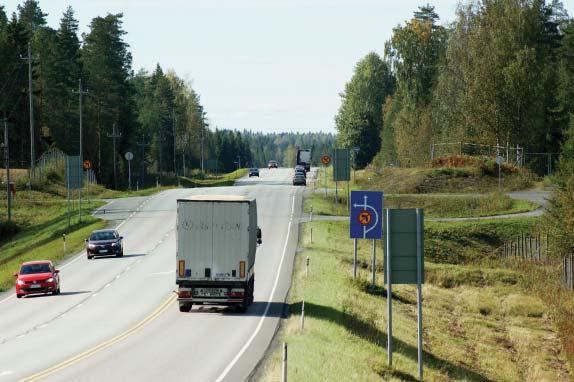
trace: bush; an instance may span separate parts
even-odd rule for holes
[[[16,225],[13,221],[7,222],[9,221],[3,221],[5,222],[0,222],[0,242],[4,241],[8,239],[18,233],[20,229],[18,225]]]

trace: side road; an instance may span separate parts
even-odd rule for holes
[[[430,221],[450,222],[455,221],[482,220],[515,218],[522,217],[536,217],[542,215],[548,205],[548,201],[552,191],[528,190],[505,193],[507,196],[513,199],[530,201],[538,204],[542,206],[532,211],[520,213],[477,217],[451,218],[425,218],[425,220]],[[339,221],[344,221],[350,218],[347,216],[312,215],[312,219],[316,220]],[[478,194],[432,194],[434,195],[429,197],[444,196],[450,196],[455,197],[463,195],[466,196],[481,196]],[[311,217],[310,214],[307,214],[302,217],[302,221],[309,221]]]

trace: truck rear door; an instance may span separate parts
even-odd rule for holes
[[[216,279],[245,279],[247,274],[247,255],[249,251],[249,204],[241,202],[215,202],[213,209],[213,277]]]

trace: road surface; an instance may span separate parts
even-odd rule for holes
[[[289,288],[294,254],[296,249],[303,188],[291,186],[291,171],[286,169],[262,169],[260,178],[243,179],[234,187],[169,190],[148,198],[117,199],[100,211],[99,215],[120,222],[118,229],[124,237],[124,258],[98,258],[90,261],[82,254],[61,265],[62,294],[58,296],[45,296],[16,299],[11,292],[0,297],[0,382],[20,380],[70,381],[242,381],[248,377],[264,354],[276,330],[283,311],[285,298]],[[196,307],[189,313],[180,313],[173,292],[175,288],[175,217],[176,199],[200,193],[248,195],[257,198],[259,223],[263,233],[263,244],[259,247],[255,268],[255,301],[245,314],[236,313],[232,308]]]

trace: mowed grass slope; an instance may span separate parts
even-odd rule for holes
[[[377,287],[370,287],[370,242],[360,241],[360,268],[358,280],[352,280],[352,241],[348,239],[348,227],[345,222],[315,222],[305,224],[297,257],[289,303],[291,313],[279,335],[289,346],[289,381],[417,381],[416,334],[416,295],[414,286],[395,286],[393,293],[394,367],[388,368],[386,361],[386,291],[382,283],[381,267],[377,267]],[[426,283],[423,288],[424,346],[425,381],[562,381],[571,378],[568,364],[560,351],[561,342],[550,320],[550,311],[542,299],[530,293],[522,271],[505,267],[493,260],[477,258],[472,264],[460,265],[426,262]],[[266,361],[257,377],[261,381],[280,381],[281,349],[277,348]],[[452,252],[465,248],[489,245],[472,239],[458,241],[454,233],[452,238],[440,238],[444,242],[450,242]],[[427,222],[426,241],[436,240],[443,228]],[[511,224],[497,240],[491,240],[491,250],[495,250],[495,242],[504,240],[504,235],[514,235],[520,223]],[[300,312],[303,299],[306,313],[305,330],[300,330]],[[309,277],[305,278],[304,265],[307,255],[310,259]],[[459,230],[458,235],[470,232],[472,228],[463,224]],[[313,227],[313,244],[308,235]]]
[[[106,223],[91,216],[89,212],[105,203],[100,201],[86,201],[82,203],[83,212],[81,224],[79,220],[77,201],[74,209],[70,215],[70,226],[68,226],[68,212],[66,200],[57,195],[35,191],[18,192],[13,202],[13,221],[10,225],[3,223],[4,234],[0,236],[0,292],[12,288],[14,279],[12,275],[23,261],[43,259],[58,261],[80,250],[84,245],[83,241],[92,230],[104,227]],[[64,252],[63,239],[62,234],[66,234],[66,252]],[[2,213],[4,219],[6,213],[5,209]],[[13,230],[8,234],[8,230]]]
[[[529,201],[512,199],[504,194],[495,193],[480,195],[466,195],[458,194],[454,195],[418,194],[385,194],[385,208],[425,208],[425,216],[440,218],[490,216],[519,213],[531,211],[541,207],[537,204]],[[345,216],[349,214],[347,206],[347,196],[346,191],[336,199],[334,193],[315,192],[305,199],[304,206],[304,212],[320,215],[334,215]]]

